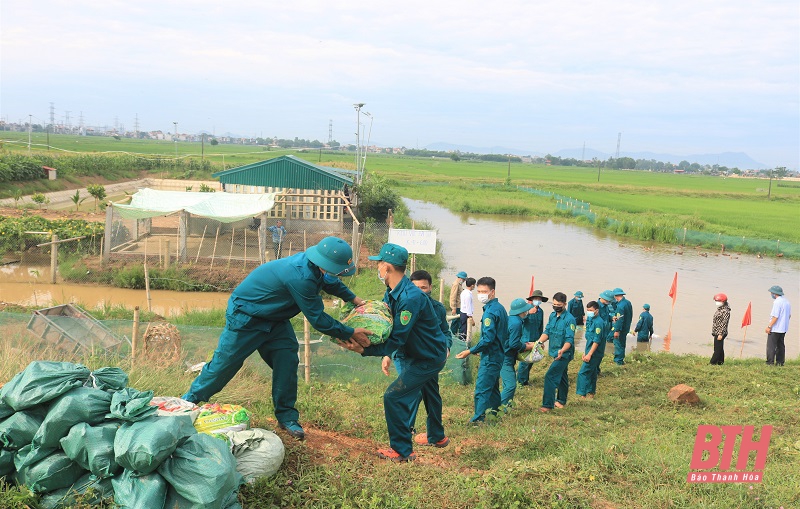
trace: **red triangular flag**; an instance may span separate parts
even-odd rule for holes
[[[678,274],[676,271],[669,293],[669,297],[671,297],[674,305],[677,295],[677,282]]]
[[[532,276],[531,281],[531,282],[530,290],[528,294],[530,297],[533,293],[534,289],[534,276]]]
[[[746,311],[742,320],[742,324],[741,327],[743,328],[750,325],[752,323],[751,308],[751,302],[749,302]]]

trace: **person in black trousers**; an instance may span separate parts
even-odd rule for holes
[[[719,293],[714,296],[715,304],[717,307],[712,320],[712,332],[714,349],[710,362],[713,365],[720,365],[724,364],[724,340],[728,334],[728,326],[730,318],[730,308],[728,304],[727,297],[724,293]]]

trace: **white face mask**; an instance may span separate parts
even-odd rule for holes
[[[489,301],[489,294],[478,293],[477,296],[478,300],[482,303],[485,303]]]
[[[725,303],[723,302],[719,301],[715,301],[715,305],[718,307],[720,307]]]

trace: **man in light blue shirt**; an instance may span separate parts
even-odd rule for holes
[[[766,364],[771,365],[776,364],[780,366],[784,366],[785,354],[785,335],[788,330],[789,322],[791,315],[791,306],[788,300],[784,296],[784,292],[780,286],[771,286],[769,290],[774,301],[771,313],[770,321],[765,331],[768,335],[767,341]]]
[[[275,258],[276,260],[281,258],[282,252],[283,243],[286,233],[286,229],[282,225],[282,221],[278,220],[275,226],[271,226],[266,228],[272,233],[272,240],[274,248]]]

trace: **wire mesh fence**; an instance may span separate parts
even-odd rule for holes
[[[107,348],[88,346],[78,338],[71,344],[63,342],[57,343],[28,329],[32,316],[24,313],[2,312],[0,316],[0,345],[6,353],[0,363],[0,381],[7,380],[25,366],[17,365],[35,359],[60,360],[83,363],[88,358],[106,358],[112,364],[119,363],[130,357],[134,322],[130,320],[98,320],[102,325],[120,339],[119,343]],[[332,342],[328,337],[312,330],[309,345],[310,375],[313,380],[341,383],[357,382],[371,384],[386,384],[386,377],[381,373],[380,357],[362,357],[346,350]],[[173,325],[179,336],[180,354],[172,358],[171,353],[158,350],[149,352],[147,362],[154,362],[160,366],[171,365],[188,369],[210,360],[223,328],[182,325]],[[440,378],[443,383],[458,383],[464,379],[463,369],[465,365],[454,356],[463,348],[453,350]],[[269,377],[272,371],[255,352],[248,360],[246,364],[251,371]],[[299,342],[299,378],[303,380],[305,372],[304,330],[294,330]],[[143,322],[139,326],[140,335],[146,336],[148,328],[162,322]]]

